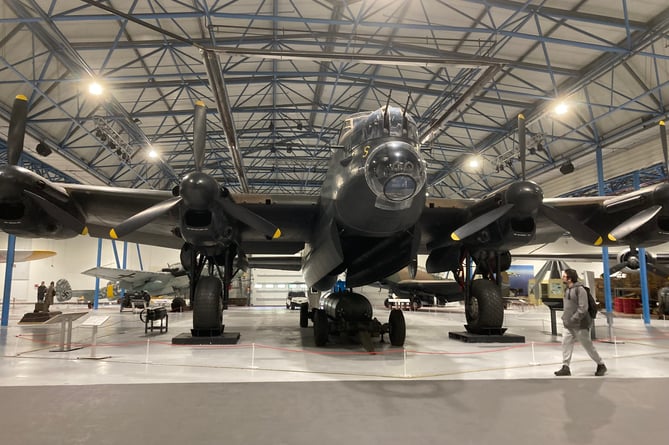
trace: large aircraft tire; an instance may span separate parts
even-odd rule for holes
[[[195,297],[193,303],[193,330],[202,336],[215,335],[221,335],[222,331],[222,313],[223,309],[222,304],[222,283],[218,278],[210,276],[200,277],[195,290]]]
[[[329,331],[328,318],[325,310],[321,309],[317,309],[314,313],[313,325],[314,329],[314,334],[315,342],[316,346],[321,347],[326,345],[328,339]]]
[[[483,334],[489,332],[489,329],[498,329],[502,327],[504,315],[503,301],[500,294],[499,286],[491,280],[483,279],[473,280],[471,287],[471,297],[465,308],[467,323],[467,330],[472,333]]]
[[[404,316],[402,310],[396,309],[391,310],[389,318],[389,338],[392,346],[403,346],[405,341],[406,335],[406,325]]]
[[[308,303],[302,303],[300,306],[300,327],[304,328],[308,327],[309,311],[309,307]]]

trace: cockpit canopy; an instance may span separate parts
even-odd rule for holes
[[[417,144],[419,143],[417,127],[412,117],[404,113],[402,109],[394,107],[387,107],[387,113],[385,107],[375,111],[359,113],[352,116],[345,120],[339,138],[339,144],[346,149],[350,149],[358,145],[371,139],[386,137],[397,137],[407,139]]]

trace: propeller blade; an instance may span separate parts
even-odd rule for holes
[[[193,147],[195,166],[196,172],[201,172],[204,164],[206,129],[206,107],[203,101],[197,100],[195,106],[193,129]]]
[[[550,206],[543,204],[540,207],[540,212],[557,225],[568,231],[574,238],[585,243],[600,246],[603,241],[600,235],[567,213]]]
[[[666,127],[664,121],[659,121],[660,129],[660,134],[661,144],[663,152],[665,163],[665,167],[669,173],[669,157],[667,137]]]
[[[407,266],[408,271],[411,279],[415,279],[417,271],[418,265],[417,257],[416,259],[415,256],[409,263]]]
[[[653,273],[666,279],[669,278],[669,268],[653,263],[647,263],[646,268]]]
[[[525,118],[523,114],[518,114],[518,132],[519,146],[521,169],[521,177],[522,181],[526,181],[526,125]]]
[[[38,205],[50,216],[68,228],[85,236],[88,232],[87,228],[84,222],[80,221],[68,212],[46,199],[34,193],[24,189],[24,193]]]
[[[17,165],[21,154],[23,150],[27,115],[27,97],[23,95],[17,95],[14,102],[10,119],[7,144],[8,146],[8,161],[9,165]]]
[[[656,216],[662,209],[662,205],[654,205],[640,212],[629,218],[611,231],[607,237],[612,241],[616,241],[625,237],[642,226]]]
[[[113,239],[121,238],[135,231],[163,215],[179,204],[183,199],[179,196],[161,202],[132,216],[124,221],[116,227],[110,230],[110,237]]]
[[[628,262],[627,261],[616,264],[609,269],[609,274],[612,275],[628,266]]]
[[[451,234],[451,238],[456,241],[459,241],[477,232],[487,226],[496,221],[507,213],[513,208],[514,204],[507,204],[492,210],[477,217],[457,229]]]
[[[228,214],[228,215],[254,229],[261,233],[269,239],[275,239],[281,236],[281,231],[277,226],[243,206],[239,205],[228,199],[221,200],[224,211]]]

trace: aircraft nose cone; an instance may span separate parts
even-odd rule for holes
[[[380,145],[373,150],[366,163],[365,176],[370,189],[378,196],[390,202],[398,202],[410,199],[420,190],[425,182],[425,167],[417,151],[409,144],[403,141],[389,141]]]
[[[535,183],[530,181],[525,181],[512,184],[506,192],[506,199],[508,203],[514,204],[515,211],[524,214],[530,214],[536,211],[542,203],[543,197],[542,189]]]
[[[211,203],[215,200],[219,193],[219,189],[218,184],[214,178],[204,173],[198,172],[187,175],[183,180],[180,189],[180,194],[187,206],[192,209],[207,209]]]

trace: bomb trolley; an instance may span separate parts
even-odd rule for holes
[[[159,329],[160,333],[167,332],[168,328],[168,315],[166,307],[157,307],[155,308],[147,308],[143,309],[140,313],[140,319],[145,325],[145,333],[147,333],[149,329],[153,332],[154,329]],[[160,322],[159,326],[154,326],[154,322],[158,321]]]

